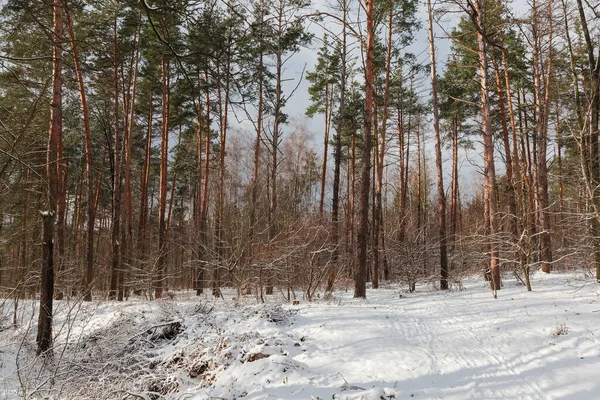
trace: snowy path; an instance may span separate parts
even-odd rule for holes
[[[525,374],[522,367],[526,362],[526,357],[508,358],[498,344],[505,345],[505,340],[494,342],[496,336],[493,325],[489,327],[482,318],[483,313],[474,312],[455,317],[456,310],[440,300],[439,307],[422,307],[418,299],[404,301],[401,306],[349,306],[327,312],[321,309],[314,318],[309,311],[305,318],[312,321],[298,330],[310,338],[307,351],[294,358],[316,371],[331,375],[333,363],[349,384],[369,390],[373,388],[389,390],[373,390],[372,397],[377,398],[385,393],[410,392],[409,396],[422,397],[433,397],[437,392],[447,398],[512,398],[518,386],[518,396],[533,398],[546,398],[544,390]],[[326,315],[330,312],[335,312],[337,318],[329,322]]]
[[[499,300],[494,300],[481,282],[471,283],[465,292],[416,294],[401,299],[394,290],[369,291],[367,301],[350,299],[350,294],[337,293],[343,305],[323,304],[301,305],[294,324],[287,331],[288,336],[304,338],[303,346],[284,348],[303,370],[278,383],[275,377],[249,391],[246,398],[259,399],[275,398],[294,399],[318,398],[323,399],[386,399],[390,398],[453,399],[595,399],[600,388],[597,377],[600,372],[600,315],[592,313],[599,309],[598,290],[579,290],[582,281],[554,287],[553,278],[540,278],[532,293],[526,293],[522,287],[507,287],[499,293]],[[569,329],[568,334],[553,337],[552,333],[563,322]],[[269,376],[273,372],[267,367],[268,372],[255,374]],[[274,364],[265,358],[265,366]]]

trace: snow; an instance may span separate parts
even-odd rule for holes
[[[500,399],[595,399],[600,388],[600,287],[592,278],[581,273],[536,274],[532,279],[533,293],[509,279],[495,300],[482,278],[463,281],[464,291],[440,292],[421,285],[415,293],[404,293],[398,285],[367,292],[367,299],[353,299],[351,292],[337,291],[332,298],[294,306],[271,298],[268,304],[256,304],[252,298],[237,300],[213,300],[209,296],[197,298],[190,293],[177,293],[174,300],[158,301],[98,302],[89,304],[59,302],[55,324],[58,334],[51,380],[47,379],[50,372],[40,373],[41,359],[35,357],[35,323],[33,302],[21,302],[22,312],[19,329],[7,328],[8,323],[0,323],[0,399],[19,398],[30,393],[57,398],[236,399]],[[0,317],[12,322],[10,303],[1,306]],[[231,299],[234,292],[225,292],[224,299]]]

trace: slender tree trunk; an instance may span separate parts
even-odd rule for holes
[[[207,85],[206,90],[206,121],[205,125],[206,129],[205,142],[205,162],[201,212],[200,221],[200,234],[198,254],[198,258],[203,265],[198,272],[196,276],[196,294],[199,295],[203,293],[204,283],[204,272],[208,265],[207,254],[208,245],[207,240],[208,203],[210,162],[210,146],[211,142],[210,131],[210,112],[211,108],[210,101],[210,95],[208,83],[208,72],[205,72],[205,81]]]
[[[550,232],[550,225],[548,189],[548,176],[546,160],[548,137],[548,121],[551,74],[552,26],[551,18],[549,19],[550,27],[548,54],[546,60],[547,74],[544,80],[543,66],[540,42],[536,0],[532,2],[533,25],[532,24],[534,45],[533,51],[534,91],[536,102],[536,156],[537,160],[536,189],[539,222],[541,231],[539,236],[540,244],[540,259],[543,272],[549,273],[551,269],[552,255],[552,248]],[[548,15],[551,16],[551,3],[549,3]],[[596,140],[594,148],[598,148]]]
[[[340,84],[340,91],[339,110],[335,140],[334,159],[334,175],[332,201],[332,240],[334,247],[332,255],[332,266],[329,271],[326,289],[328,293],[332,292],[337,270],[339,257],[339,200],[341,166],[342,138],[345,121],[346,72],[346,49],[347,45],[346,28],[345,23],[342,28],[342,43],[340,63],[341,63]],[[342,6],[343,20],[346,21],[347,8],[345,2]],[[346,194],[349,195],[349,190]]]
[[[565,27],[565,37],[567,41],[567,45],[569,52],[570,67],[573,84],[573,91],[575,102],[575,108],[579,130],[584,130],[584,124],[581,99],[579,87],[579,77],[577,72],[576,61],[571,38],[570,33],[569,21],[570,17],[567,13],[567,4],[566,0],[562,0],[563,16]],[[583,10],[580,0],[578,2],[580,14],[585,20],[585,14],[581,14]],[[591,55],[593,60],[593,46]],[[585,21],[586,28],[587,30],[587,21]]]
[[[282,82],[283,66],[283,51],[279,46],[276,50],[276,66],[275,81],[276,79],[275,92],[274,117],[271,148],[271,165],[269,203],[269,243],[274,240],[278,231],[278,203],[277,182],[278,158],[280,135],[280,124],[283,102]],[[268,270],[267,275],[265,291],[266,295],[273,295],[273,279],[274,273]],[[280,33],[283,29],[283,2],[280,0],[278,14],[278,30]]]
[[[523,213],[526,217],[526,225],[529,232],[529,237],[535,236],[537,230],[536,230],[534,213],[535,207],[535,202],[533,186],[533,176],[531,168],[532,162],[529,137],[526,133],[528,130],[527,115],[525,109],[526,105],[521,103],[521,96],[526,97],[524,92],[522,96],[519,90],[517,92],[517,107],[519,111],[519,128],[521,135],[521,152],[523,160],[523,182],[525,191],[527,195],[526,201],[523,207],[524,211]],[[529,249],[529,253],[531,254],[531,250]]]
[[[440,290],[448,290],[448,264],[447,249],[446,226],[446,203],[443,180],[443,170],[441,148],[441,142],[439,128],[438,83],[437,82],[436,63],[433,30],[433,17],[431,5],[431,0],[427,0],[428,16],[429,35],[430,57],[431,63],[433,118],[436,159],[437,179],[438,213],[439,244],[440,254]]]
[[[324,110],[325,118],[324,138],[323,145],[323,159],[321,175],[321,186],[319,208],[319,218],[322,219],[323,217],[325,193],[328,149],[329,140],[330,122],[331,109],[330,102],[331,104],[330,97],[333,97],[333,93],[330,93],[329,86],[329,82],[325,86],[325,112]]]
[[[262,49],[259,56],[258,73],[259,90],[258,99],[258,108],[256,130],[256,138],[254,148],[254,153],[251,200],[249,236],[249,262],[252,263],[253,255],[254,236],[256,221],[256,212],[258,197],[258,188],[259,168],[261,148],[261,143],[263,124],[263,92],[264,84],[263,80],[264,58]]]
[[[54,247],[53,240],[55,219],[54,215],[54,211],[47,211],[42,213],[43,226],[42,247],[42,259],[40,305],[37,336],[37,349],[38,353],[44,353],[51,350],[52,344],[53,303],[54,281]]]
[[[52,345],[53,304],[54,286],[54,228],[59,199],[59,193],[60,157],[59,150],[62,134],[62,44],[63,40],[62,5],[61,0],[54,0],[53,5],[53,41],[52,101],[50,112],[50,124],[48,144],[46,173],[48,182],[47,211],[42,212],[43,227],[42,244],[41,288],[37,335],[36,340],[38,353],[45,353],[51,349]]]
[[[527,236],[523,219],[525,213],[524,182],[525,180],[521,173],[521,167],[519,158],[517,130],[514,113],[508,65],[505,47],[503,45],[501,53],[504,72],[504,82],[506,90],[506,96],[512,136],[512,171],[513,197],[516,190],[515,205],[515,224],[514,228],[516,232],[515,237],[518,248],[517,253],[520,265],[523,272],[526,284],[527,290],[531,292],[531,286],[529,276],[529,268],[527,264],[527,256],[524,249],[523,237]],[[504,41],[504,37],[502,29],[500,33],[502,44]]]
[[[112,209],[112,264],[109,295],[109,299],[115,299],[117,295],[118,283],[118,278],[121,271],[120,246],[120,236],[121,202],[121,166],[119,161],[121,153],[120,148],[119,103],[119,91],[118,86],[119,82],[118,73],[117,42],[117,19],[115,18],[114,26],[113,49],[113,63],[114,117],[114,133],[113,156],[113,186]]]
[[[17,277],[18,282],[22,281],[23,277],[28,269],[28,256],[29,258],[27,231],[29,210],[30,196],[29,192],[25,195],[25,200],[23,206],[23,211],[21,223],[21,228],[23,233],[22,238],[20,241],[20,250],[18,255],[19,259],[19,270]],[[30,180],[30,170],[27,169],[25,177],[25,182],[28,184]],[[14,291],[17,300],[23,289]],[[4,221],[3,215],[0,215],[0,224]],[[16,326],[16,323],[12,324]]]
[[[372,140],[374,145],[372,145],[372,168],[371,180],[372,184],[371,193],[371,224],[370,231],[371,235],[370,239],[371,253],[371,287],[376,290],[379,286],[379,255],[378,246],[379,228],[377,192],[379,153],[379,142],[378,103],[379,96],[376,87],[376,77],[374,77],[373,90],[373,96],[374,100],[372,124]],[[367,273],[367,280],[369,280],[369,276]]]
[[[594,216],[591,221],[591,232],[593,237],[594,251],[594,261],[596,272],[596,278],[600,283],[600,192],[597,187],[600,183],[600,151],[599,147],[600,127],[600,52],[596,58],[594,55],[594,45],[591,38],[582,2],[581,0],[577,0],[578,9],[580,17],[581,27],[584,35],[591,77],[589,103],[590,116],[589,137],[590,146],[589,157],[589,161],[585,160],[590,172],[586,172],[586,165],[582,167],[586,182],[588,197],[592,205]],[[582,149],[582,157],[585,157],[585,150]],[[582,137],[589,136],[582,131]]]
[[[58,141],[57,154],[57,167],[58,171],[57,182],[57,193],[56,225],[55,229],[56,239],[56,250],[54,257],[56,264],[56,270],[60,272],[62,270],[64,262],[65,244],[64,236],[66,211],[67,205],[66,201],[68,165],[64,165],[63,154],[62,125],[62,115],[60,125],[61,133]],[[57,45],[64,46],[63,20],[61,16],[60,41]],[[60,0],[60,9],[64,8],[64,1]],[[60,289],[57,293],[62,297]],[[61,78],[62,80],[62,71]]]
[[[396,128],[398,137],[399,165],[398,197],[399,216],[398,239],[401,240],[403,236],[402,232],[402,228],[404,216],[403,217],[402,199],[404,195],[404,171],[406,167],[404,162],[405,158],[404,154],[405,152],[405,146],[404,117],[401,95],[399,100],[398,98],[397,113],[398,117],[397,122],[397,126]],[[401,87],[399,91],[403,91]]]
[[[154,286],[155,290],[155,299],[159,299],[163,295],[166,266],[166,253],[167,249],[166,244],[166,207],[168,174],[168,150],[169,122],[169,62],[163,54],[161,65],[162,85],[162,111],[161,134],[160,162],[159,195],[159,244],[158,242],[159,253]]]
[[[366,88],[365,101],[365,112],[363,138],[361,182],[359,222],[357,240],[358,254],[354,279],[355,288],[354,289],[354,298],[366,298],[367,249],[369,217],[369,200],[370,184],[372,124],[374,101],[373,91],[374,75],[374,38],[375,34],[374,25],[374,1],[364,0],[364,4],[366,13],[366,27],[367,31],[366,46],[365,84]]]
[[[150,94],[149,101],[149,108],[147,120],[147,128],[145,150],[143,169],[141,177],[139,222],[138,239],[138,258],[145,258],[146,242],[147,238],[146,236],[148,220],[148,190],[151,162],[152,135],[153,113],[153,103],[152,94]]]
[[[125,275],[129,273],[133,258],[133,217],[131,187],[131,164],[132,140],[135,112],[135,104],[137,88],[137,79],[141,41],[141,15],[136,34],[137,38],[137,44],[134,59],[132,63],[132,86],[130,98],[123,93],[124,99],[124,104],[128,105],[124,109],[126,124],[124,135],[123,154],[124,184],[123,225],[121,245],[122,259],[122,270],[119,275],[118,294],[118,300],[122,301],[125,294]]]
[[[494,291],[500,290],[501,287],[497,245],[495,242],[496,224],[496,183],[494,157],[494,141],[491,121],[488,76],[487,44],[485,35],[486,29],[484,22],[484,0],[476,0],[473,5],[476,19],[479,55],[479,69],[481,89],[481,104],[484,148],[484,218],[487,241],[486,245],[490,258],[491,286]]]
[[[77,47],[77,43],[69,14],[67,8],[65,11],[66,21],[70,37],[71,44],[80,97],[81,107],[84,125],[86,169],[87,205],[87,236],[86,259],[84,290],[84,301],[92,301],[93,264],[94,262],[94,233],[95,217],[93,203],[93,193],[94,187],[93,174],[91,134],[85,87],[80,61],[79,52]]]
[[[0,254],[0,288],[2,288],[4,283],[3,280],[3,274],[5,266],[5,256],[4,254]],[[0,212],[0,237],[2,236],[3,230],[4,214]],[[15,295],[18,296],[18,292],[16,291]],[[26,200],[26,205],[28,201]]]
[[[375,250],[376,254],[381,254],[383,265],[383,276],[384,280],[389,280],[389,272],[385,250],[385,231],[383,213],[383,204],[382,197],[383,177],[387,139],[387,127],[389,108],[389,103],[391,76],[392,43],[393,23],[393,8],[391,6],[388,14],[387,29],[386,68],[383,99],[383,107],[381,127],[381,147],[378,152],[378,157],[376,160],[376,173],[377,179],[375,195],[376,207],[376,212],[374,217],[375,243],[376,243]]]
[[[346,198],[344,204],[344,215],[345,229],[343,234],[344,236],[344,259],[345,263],[344,267],[344,271],[348,277],[352,277],[352,267],[351,267],[353,258],[350,240],[351,226],[350,204],[351,202],[351,185],[350,187],[351,179],[351,146],[349,145],[347,149],[348,155],[348,159],[346,163],[346,180],[345,184],[346,194]]]
[[[350,230],[351,266],[350,271],[351,275],[355,273],[358,266],[355,259],[357,254],[355,245],[356,241],[356,219],[355,221],[356,213],[356,138],[354,134],[352,136],[352,146],[351,155],[352,159],[351,174],[351,189],[350,212]]]
[[[196,136],[197,140],[197,163],[196,167],[197,171],[196,182],[196,193],[194,211],[194,222],[198,241],[201,237],[201,233],[202,201],[203,189],[202,172],[203,170],[202,165],[203,129],[205,129],[203,121],[202,110],[202,102],[199,95],[197,107],[197,124],[198,124]],[[194,271],[194,287],[197,295],[202,294],[203,289],[201,280],[199,280],[203,267],[201,257],[197,257],[196,267]]]
[[[452,179],[450,221],[450,238],[451,242],[450,247],[450,255],[455,252],[457,230],[458,216],[458,191],[459,193],[458,181],[458,116],[453,116],[452,139]]]
[[[400,228],[400,241],[403,242],[404,240],[406,224],[406,219],[407,215],[406,213],[408,201],[408,181],[409,175],[410,153],[410,145],[412,125],[412,112],[408,116],[407,127],[405,131],[406,136],[404,142],[405,140],[405,155],[404,164],[405,168],[404,173],[402,195],[401,200],[402,220],[402,224]],[[414,79],[411,75],[410,82],[410,93],[413,93],[413,85]],[[419,139],[419,135],[417,135],[417,139]],[[420,166],[420,160],[419,163]]]
[[[84,188],[87,183],[87,179],[85,171],[86,166],[84,161],[81,167],[79,174],[79,177],[75,195],[74,208],[71,224],[73,233],[75,239],[72,247],[75,254],[74,259],[78,261],[81,259],[81,231],[83,218],[82,217],[82,211],[85,195],[83,194]],[[86,264],[84,259],[84,267],[82,271],[85,275]],[[82,282],[82,287],[85,287],[85,281]]]
[[[416,225],[417,243],[422,246],[421,248],[424,253],[425,241],[425,235],[423,227],[424,223],[423,213],[423,200],[424,196],[423,183],[423,172],[425,164],[424,160],[424,152],[422,144],[421,127],[421,116],[417,115],[416,131],[417,147],[417,185],[416,216],[417,218]],[[424,257],[423,263],[425,266],[426,262]],[[424,269],[423,274],[427,273]]]
[[[555,104],[555,111],[556,123],[555,127],[557,154],[558,179],[559,193],[559,210],[562,214],[564,206],[564,194],[563,175],[562,152],[562,143],[561,136],[562,138],[560,112],[558,99],[556,99]]]
[[[398,195],[399,213],[398,241],[402,244],[405,236],[406,200],[406,190],[407,186],[405,181],[407,177],[408,163],[408,159],[406,155],[409,145],[409,140],[405,137],[407,132],[404,127],[404,109],[403,88],[400,86],[400,95],[398,101],[397,112],[398,114],[397,129],[399,148],[399,191]],[[402,81],[400,81],[400,85],[402,85]]]
[[[226,67],[225,68],[226,78],[225,76],[224,103],[221,98],[221,79],[220,74],[218,84],[220,120],[220,142],[219,165],[219,178],[217,190],[217,213],[215,226],[216,240],[216,253],[218,258],[217,263],[213,271],[213,282],[212,293],[214,297],[221,297],[221,292],[220,288],[221,282],[221,270],[224,259],[223,227],[224,209],[224,188],[226,145],[228,117],[229,100],[230,92],[230,79],[229,75],[230,67],[230,56],[228,52]]]
[[[507,186],[507,196],[509,211],[509,224],[510,230],[513,236],[514,243],[518,245],[519,237],[517,204],[515,194],[515,189],[513,169],[514,164],[512,160],[512,151],[511,151],[505,100],[503,86],[499,66],[496,60],[492,58],[496,82],[496,89],[501,119],[502,135],[505,154],[505,159]],[[519,250],[514,253],[519,257]]]
[[[172,178],[170,194],[169,199],[169,203],[167,215],[166,228],[166,232],[168,233],[170,229],[173,208],[175,196],[175,192],[177,184],[177,180],[178,176],[177,171],[179,164],[179,160],[177,156],[175,158],[173,168],[174,166],[173,178]],[[180,124],[179,129],[177,143],[177,147],[181,146],[182,128]]]

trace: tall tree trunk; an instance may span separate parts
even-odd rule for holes
[[[207,230],[208,212],[209,177],[210,167],[210,146],[211,142],[210,127],[210,112],[211,108],[209,87],[208,72],[205,72],[206,92],[206,120],[205,127],[206,131],[205,138],[205,161],[202,200],[200,223],[200,232],[198,256],[202,266],[196,275],[196,294],[199,295],[203,293],[204,283],[204,273],[208,265],[207,255],[208,256]]]
[[[65,8],[66,21],[70,37],[71,44],[80,97],[81,107],[84,125],[86,169],[87,205],[87,236],[86,259],[84,290],[84,301],[92,301],[93,264],[94,262],[94,234],[95,218],[93,196],[94,185],[93,174],[91,134],[85,87],[80,61],[79,52],[77,47],[77,43],[68,10]]]
[[[585,179],[589,199],[593,208],[594,216],[591,222],[591,231],[593,237],[594,251],[594,261],[596,272],[596,278],[600,283],[600,192],[597,187],[600,183],[600,154],[599,143],[600,131],[599,127],[600,119],[600,52],[596,58],[594,55],[594,47],[589,30],[587,20],[581,0],[577,0],[579,14],[581,25],[585,40],[589,66],[591,73],[591,78],[589,102],[590,117],[589,136],[589,141],[591,144],[589,154],[589,161],[586,160],[590,172],[586,172],[586,165],[582,168]],[[585,157],[586,151],[582,149],[582,157]],[[582,137],[588,136],[582,132]]]
[[[278,214],[277,210],[278,206],[277,180],[278,162],[278,158],[280,135],[280,126],[283,103],[282,81],[283,67],[283,51],[279,42],[276,51],[275,96],[273,129],[271,147],[271,165],[269,203],[269,243],[274,240],[278,231]],[[273,294],[273,281],[274,273],[270,270],[267,274],[265,292],[268,296]],[[284,2],[280,0],[278,14],[278,31],[283,32],[283,8]]]
[[[548,120],[550,99],[551,65],[552,39],[551,2],[549,2],[548,14],[550,27],[548,53],[546,58],[547,72],[544,80],[542,54],[536,1],[534,0],[532,6],[533,20],[532,24],[534,45],[533,53],[534,92],[536,103],[536,155],[537,161],[536,192],[540,230],[540,259],[543,272],[549,273],[551,269],[552,255],[552,248],[550,232],[550,225],[548,189],[548,176],[546,159],[548,139]],[[596,140],[594,147],[598,148]]]
[[[431,4],[431,0],[427,0],[430,55],[431,65],[432,93],[434,134],[436,158],[437,181],[438,213],[439,245],[440,255],[440,290],[448,290],[448,264],[447,249],[446,226],[446,203],[443,180],[443,171],[439,125],[438,87],[437,80],[435,51],[433,29],[433,17]]]
[[[178,173],[177,168],[179,165],[179,160],[177,155],[176,155],[173,166],[174,171],[173,174],[169,199],[169,203],[166,221],[166,232],[168,233],[170,229],[175,196],[175,192],[177,184]],[[182,131],[182,127],[180,123],[179,128],[177,143],[177,147],[178,149],[181,145]]]
[[[529,267],[527,264],[527,256],[524,249],[524,244],[521,239],[526,236],[525,224],[523,218],[525,211],[524,203],[525,205],[524,190],[525,180],[521,173],[521,166],[519,156],[517,130],[515,119],[508,65],[506,50],[505,46],[502,46],[501,54],[502,58],[502,64],[504,71],[504,81],[506,92],[506,96],[512,136],[512,171],[513,197],[516,190],[515,205],[515,219],[516,241],[518,248],[517,252],[520,265],[523,272],[526,284],[527,290],[531,292],[531,286],[529,276]],[[504,37],[503,30],[500,30],[500,36],[502,43],[504,42]]]
[[[371,280],[371,287],[376,290],[379,286],[379,260],[378,241],[379,225],[378,214],[379,214],[377,198],[378,166],[379,154],[379,135],[378,108],[379,96],[377,92],[377,88],[376,77],[374,77],[373,90],[373,96],[374,100],[372,124],[372,139],[374,146],[372,145],[372,168],[371,180],[372,184],[371,193],[371,224],[370,231],[371,235],[369,243],[371,247],[371,272],[370,276]],[[367,274],[367,280],[369,280],[369,274]]]
[[[62,270],[64,262],[65,244],[64,234],[65,228],[65,221],[67,204],[66,201],[68,164],[64,165],[63,154],[62,125],[62,109],[61,111],[61,134],[58,141],[57,148],[57,193],[56,225],[55,229],[56,239],[56,250],[54,257],[56,264],[56,270],[60,272]],[[63,20],[61,15],[61,27],[60,46],[64,46]],[[60,9],[64,8],[64,1],[60,0]],[[59,294],[62,298],[62,294],[59,289]],[[62,80],[62,71],[61,78]]]
[[[498,260],[498,253],[495,235],[496,231],[496,183],[494,157],[494,142],[490,112],[490,99],[488,79],[488,70],[486,32],[486,27],[484,23],[484,0],[477,0],[472,3],[475,19],[477,26],[477,30],[479,61],[479,68],[481,91],[481,104],[484,150],[484,218],[487,241],[486,246],[490,259],[491,282],[492,290],[496,291],[501,289],[500,274],[500,268]]]
[[[424,223],[424,216],[423,207],[424,200],[423,179],[425,162],[424,161],[424,147],[422,142],[421,129],[421,116],[420,114],[416,116],[417,121],[416,123],[417,155],[417,191],[416,198],[417,196],[416,205],[416,227],[417,243],[422,246],[420,250],[424,253],[425,241],[426,240],[423,227]],[[425,257],[423,259],[423,267],[426,263]],[[425,267],[423,273],[426,274]]]
[[[155,290],[155,299],[162,297],[166,270],[166,214],[167,187],[168,179],[168,155],[169,117],[169,62],[164,54],[161,63],[162,87],[162,111],[161,134],[160,163],[159,192],[159,242],[158,244],[159,252],[154,286]]]
[[[328,293],[332,292],[338,267],[339,255],[339,200],[341,166],[342,138],[345,121],[346,72],[346,58],[347,36],[345,23],[342,27],[342,42],[340,62],[341,63],[340,84],[340,92],[339,109],[335,139],[334,160],[334,175],[332,201],[332,242],[334,246],[332,257],[332,266],[329,271],[326,289]],[[343,20],[346,21],[347,9],[346,4],[342,3]]]
[[[113,62],[114,118],[113,168],[113,185],[112,208],[112,262],[110,284],[109,295],[109,299],[115,299],[117,295],[118,283],[118,279],[121,272],[120,236],[121,202],[121,170],[120,157],[121,153],[120,148],[119,103],[119,88],[117,46],[117,20],[115,17],[113,37]]]
[[[319,208],[319,218],[322,219],[323,217],[326,181],[327,162],[328,156],[329,133],[330,131],[331,100],[329,99],[333,97],[333,93],[330,93],[330,87],[329,83],[326,83],[325,88],[325,108],[324,112],[325,116],[324,139],[323,144],[323,158],[321,174],[321,186]]]
[[[454,115],[452,126],[452,184],[451,195],[450,218],[450,238],[451,242],[450,247],[450,254],[453,255],[455,251],[458,220],[458,204],[459,190],[458,181],[459,177],[458,170],[458,117]],[[452,268],[452,263],[450,263],[450,268]]]
[[[258,104],[256,131],[256,136],[254,148],[253,173],[252,177],[250,218],[249,237],[249,263],[252,264],[256,219],[256,213],[258,197],[258,188],[259,169],[263,123],[263,96],[264,84],[263,80],[264,58],[263,51],[261,50],[259,58],[258,71],[258,81],[259,85]]]
[[[408,159],[407,154],[409,151],[409,144],[410,134],[409,129],[405,129],[404,124],[404,105],[402,80],[399,81],[400,86],[399,91],[400,95],[398,99],[397,112],[398,116],[397,129],[399,148],[399,170],[398,195],[399,213],[398,240],[400,244],[404,241],[406,221],[406,215],[407,183],[406,183],[408,167]],[[409,126],[410,124],[410,114],[409,116]]]
[[[351,151],[351,156],[352,160],[351,164],[351,188],[350,211],[350,231],[351,267],[349,270],[351,276],[355,273],[358,266],[355,259],[357,254],[355,245],[356,241],[356,138],[353,132],[352,138]]]
[[[148,220],[148,188],[150,175],[152,140],[153,108],[153,103],[152,94],[149,95],[149,108],[147,120],[147,130],[146,137],[144,161],[141,178],[139,222],[138,233],[138,258],[142,258],[145,257],[146,244],[146,235]]]
[[[141,14],[136,35],[137,42],[134,59],[131,65],[133,70],[130,74],[132,81],[131,95],[127,96],[124,91],[123,95],[124,101],[124,111],[126,124],[124,135],[123,153],[124,185],[123,224],[121,245],[122,263],[122,270],[119,276],[118,293],[118,300],[122,302],[125,292],[125,275],[130,271],[133,258],[133,217],[131,187],[131,162],[132,140],[135,112],[135,104],[137,88],[137,79],[141,41]]]
[[[505,100],[504,95],[504,90],[499,66],[496,60],[492,59],[496,83],[496,90],[497,94],[501,120],[502,135],[505,154],[505,159],[507,186],[507,196],[509,211],[509,224],[510,230],[513,236],[514,243],[518,244],[519,239],[517,206],[515,194],[515,188],[513,170],[512,151],[511,151]],[[518,249],[515,253],[519,255]]]
[[[521,145],[521,151],[523,162],[523,183],[524,191],[528,194],[523,200],[523,214],[525,217],[529,238],[536,236],[536,229],[534,212],[535,208],[535,202],[533,186],[533,176],[531,168],[532,162],[529,137],[526,133],[528,130],[527,116],[525,107],[527,106],[521,103],[521,97],[525,98],[525,93],[521,94],[521,92],[517,90],[517,105],[519,120],[520,139]],[[531,254],[531,240],[529,240],[528,253]]]
[[[374,71],[374,38],[375,34],[374,25],[374,1],[370,0],[364,0],[364,5],[366,13],[366,22],[367,36],[366,40],[365,91],[365,112],[363,138],[362,161],[360,201],[359,223],[357,237],[358,254],[354,279],[354,298],[366,298],[367,249],[369,217],[369,202],[370,182],[372,125],[374,96],[373,95]]]
[[[202,204],[203,187],[202,174],[203,134],[204,126],[202,112],[202,102],[199,95],[197,107],[197,123],[198,125],[196,134],[197,144],[197,162],[196,169],[197,173],[196,178],[196,193],[194,209],[194,223],[196,230],[196,237],[198,241],[201,236],[200,226],[201,228]],[[199,279],[203,267],[201,257],[197,257],[196,266],[194,272],[194,287],[198,296],[203,292],[202,283]]]
[[[221,99],[221,82],[220,71],[218,84],[220,120],[220,142],[219,165],[219,177],[217,189],[217,213],[215,225],[217,263],[213,271],[213,282],[212,293],[214,297],[221,297],[221,292],[220,288],[221,282],[221,270],[224,259],[223,225],[224,211],[224,189],[226,145],[227,133],[229,100],[230,94],[230,53],[228,52],[225,68],[225,77],[224,100]]]
[[[0,254],[0,288],[3,287],[3,273],[5,266],[5,256],[4,254]],[[0,212],[0,236],[1,238],[3,232],[3,228],[4,214]],[[17,296],[19,294],[15,293],[16,297]],[[26,200],[26,205],[28,201]],[[25,215],[24,213],[23,218]],[[23,242],[22,240],[21,243]]]
[[[47,192],[47,211],[42,212],[43,227],[42,244],[41,288],[37,335],[36,340],[38,353],[44,353],[50,350],[52,345],[53,302],[54,288],[54,227],[59,198],[59,188],[60,161],[59,146],[62,136],[62,44],[63,40],[62,5],[61,0],[54,0],[53,5],[53,42],[52,100],[50,112],[50,124],[47,155],[47,163],[46,172],[48,185]]]
[[[393,14],[394,8],[391,6],[388,14],[387,29],[386,69],[383,99],[383,108],[381,126],[381,147],[378,152],[378,157],[376,161],[376,172],[377,179],[375,195],[376,207],[376,211],[374,218],[375,241],[376,245],[375,252],[383,258],[383,276],[384,280],[389,280],[389,272],[385,250],[385,231],[383,215],[383,204],[382,197],[383,177],[387,139],[387,127],[389,108],[389,102],[391,78],[392,41],[393,25]]]
[[[561,125],[561,119],[558,99],[556,99],[555,104],[555,116],[556,120],[555,123],[555,127],[557,155],[558,178],[559,196],[559,212],[562,213],[564,206],[564,194],[563,175],[562,152],[562,143],[561,136],[562,138]]]
[[[408,117],[407,126],[403,133],[405,145],[404,172],[403,184],[401,200],[401,215],[402,217],[400,229],[400,241],[403,242],[405,237],[406,222],[406,213],[408,201],[408,185],[410,157],[411,131],[413,126],[412,113],[409,113]],[[414,78],[411,74],[410,81],[410,88],[409,93],[413,93],[413,88]],[[417,135],[417,139],[419,139],[419,135]]]
[[[579,85],[579,77],[577,71],[576,60],[571,39],[570,32],[569,21],[570,17],[567,12],[567,5],[566,0],[562,0],[563,17],[565,26],[565,37],[567,41],[567,45],[569,52],[569,58],[571,75],[573,83],[573,91],[575,102],[575,108],[577,119],[579,130],[584,130],[584,123]],[[585,15],[583,12],[583,8],[580,1],[578,1],[580,15],[585,20]],[[593,62],[594,57],[593,52],[593,48],[592,46],[591,61]],[[582,25],[585,25],[585,29],[587,29],[587,21],[583,21]]]

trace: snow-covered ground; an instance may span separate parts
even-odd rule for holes
[[[298,304],[255,304],[252,298],[234,302],[232,293],[217,301],[180,294],[170,301],[147,302],[136,300],[125,302],[59,303],[55,325],[58,335],[54,361],[40,369],[41,361],[35,357],[35,323],[33,303],[23,302],[19,329],[8,328],[0,332],[0,400],[40,395],[60,399],[332,399],[598,399],[600,391],[600,286],[581,273],[557,274],[534,276],[532,293],[508,279],[495,300],[483,280],[475,279],[464,281],[465,291],[437,292],[419,286],[416,293],[406,294],[398,286],[368,291],[367,300],[352,299],[352,292],[336,292],[333,299]],[[4,327],[13,307],[7,303],[0,310]]]

